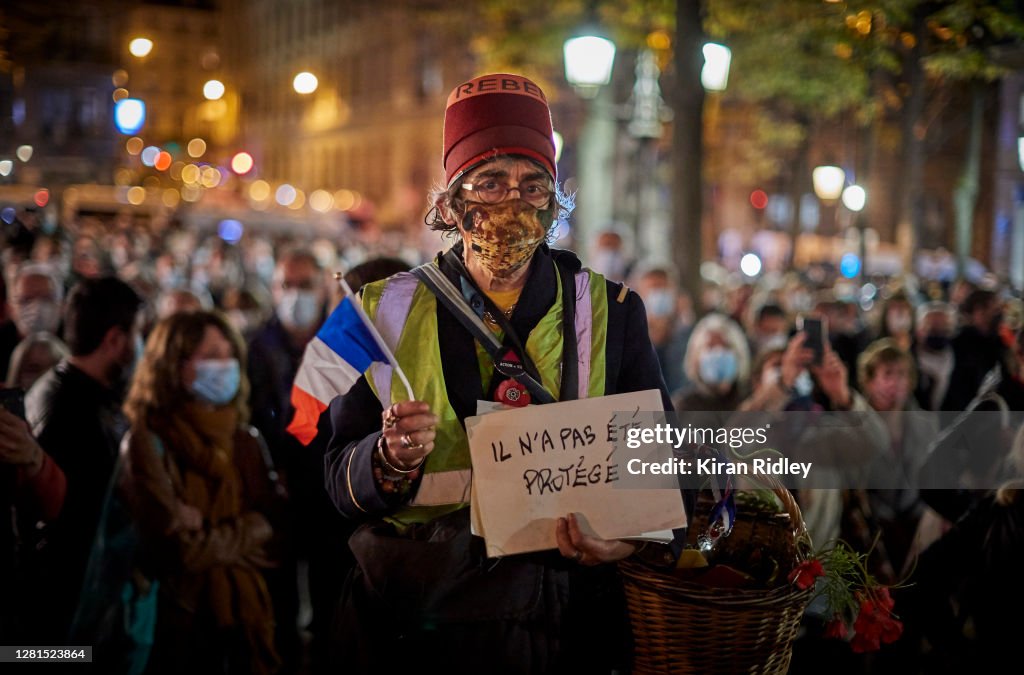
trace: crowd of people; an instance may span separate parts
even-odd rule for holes
[[[11,515],[0,526],[0,597],[0,642],[7,644],[95,644],[98,658],[118,659],[121,672],[326,672],[340,644],[351,666],[420,658],[425,650],[450,650],[484,663],[496,645],[527,656],[535,671],[566,667],[565,655],[586,653],[578,643],[597,636],[613,652],[628,629],[605,616],[620,608],[606,564],[631,554],[633,546],[584,538],[572,517],[558,523],[559,555],[497,566],[506,582],[492,608],[503,620],[487,629],[428,632],[386,612],[404,606],[400,590],[371,599],[384,563],[401,566],[420,553],[414,541],[457,543],[468,524],[465,494],[452,486],[469,461],[460,421],[505,384],[479,348],[473,361],[473,338],[453,320],[434,321],[435,299],[417,295],[403,329],[420,338],[400,352],[425,400],[408,402],[379,390],[391,377],[368,376],[332,405],[314,442],[304,447],[285,431],[293,412],[289,398],[304,350],[339,297],[330,274],[343,265],[352,288],[366,287],[365,306],[379,313],[415,278],[403,272],[424,259],[403,260],[325,240],[283,239],[248,231],[237,243],[182,225],[83,222],[45,233],[30,212],[21,214],[18,231],[4,240],[0,294],[0,376],[11,394],[0,408],[0,496]],[[691,294],[679,287],[673,269],[596,255],[589,274],[575,257],[542,244],[554,220],[554,148],[517,146],[483,159],[460,145],[509,102],[477,110],[469,123],[459,113],[489,97],[449,102],[450,156],[447,187],[435,193],[433,227],[455,234],[454,253],[437,258],[441,274],[480,286],[486,326],[503,337],[522,332],[521,355],[544,386],[569,372],[536,349],[535,334],[562,341],[564,284],[604,313],[606,343],[577,346],[599,365],[572,376],[581,396],[657,388],[676,411],[852,410],[877,416],[872,447],[886,447],[882,471],[898,465],[905,476],[963,464],[964,475],[989,475],[957,490],[810,490],[797,492],[814,541],[843,538],[870,553],[872,570],[883,582],[915,581],[904,597],[906,631],[898,658],[950,664],[1005,650],[1011,641],[988,594],[1022,594],[1008,561],[1020,560],[1024,430],[995,428],[951,433],[932,417],[897,414],[919,411],[1024,410],[1024,310],[1007,289],[919,282],[911,276],[861,285],[818,272],[710,282]],[[510,254],[486,232],[505,217],[538,234],[525,255]],[[503,603],[537,592],[544,606],[512,628]],[[816,362],[799,317],[820,318],[828,331],[821,360]],[[535,85],[519,77],[516,96],[502,92],[529,117]],[[408,502],[427,483],[459,498]],[[988,457],[965,450],[963,438],[988,433]],[[387,519],[388,534],[355,527],[371,516]],[[551,138],[546,105],[533,120]],[[576,620],[556,641],[551,625]],[[487,187],[495,175],[517,185]],[[474,547],[472,570],[486,564]],[[393,638],[408,654],[388,651]],[[384,540],[401,541],[393,555]]]

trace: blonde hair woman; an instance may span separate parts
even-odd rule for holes
[[[204,311],[174,314],[155,326],[133,379],[124,408],[132,426],[126,443],[133,507],[143,540],[143,569],[161,582],[156,635],[148,672],[184,672],[271,673],[277,668],[272,603],[260,568],[268,566],[266,548],[273,532],[267,519],[254,508],[259,499],[250,468],[261,452],[246,424],[248,385],[245,374],[245,348],[238,333],[221,314]],[[195,528],[180,526],[181,503],[198,510],[202,518]]]

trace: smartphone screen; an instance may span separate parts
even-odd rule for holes
[[[801,317],[799,322],[798,329],[806,334],[804,346],[814,351],[814,357],[813,364],[820,365],[823,361],[827,336],[827,326],[824,318]]]
[[[0,388],[0,406],[22,419],[26,417],[24,402],[24,390],[16,388]]]

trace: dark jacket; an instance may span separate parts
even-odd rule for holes
[[[1019,658],[1020,619],[1013,612],[1024,603],[1024,583],[1020,574],[1020,562],[1024,556],[1024,496],[1018,493],[1015,500],[1005,506],[990,495],[981,500],[948,532],[921,555],[909,584],[896,595],[896,607],[910,627],[921,628],[936,651],[936,664],[948,659],[962,659],[956,662],[945,661],[947,667],[940,672],[957,672],[957,668],[978,672],[1001,667]],[[973,624],[973,641],[967,638],[964,625],[968,618]]]
[[[26,396],[27,418],[40,445],[60,467],[66,476],[67,490],[64,506],[56,520],[47,524],[42,541],[38,544],[32,571],[40,579],[33,592],[42,594],[37,600],[42,616],[40,629],[58,645],[64,638],[76,604],[84,572],[107,490],[116,462],[120,440],[128,427],[120,409],[120,394],[105,386],[66,361],[62,361],[39,379]]]
[[[954,357],[954,367],[951,375],[947,392],[942,404],[942,410],[951,411],[962,411],[973,400],[986,376],[999,362],[1005,348],[998,336],[984,334],[972,326],[965,326],[952,341]]]
[[[5,381],[7,376],[11,357],[21,338],[13,321],[7,320],[0,322],[0,382]]]
[[[249,345],[248,373],[251,387],[250,402],[252,425],[256,427],[267,441],[278,464],[285,455],[286,448],[295,440],[284,431],[291,420],[293,410],[290,401],[293,382],[302,357],[304,345],[295,346],[276,314],[255,333]]]

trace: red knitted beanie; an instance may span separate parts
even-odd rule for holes
[[[555,151],[550,113],[544,93],[537,85],[525,77],[509,74],[492,74],[475,78],[457,86],[449,95],[445,115],[443,138],[443,161],[447,185],[450,187],[456,178],[478,163],[496,155],[512,154],[525,156],[538,162],[548,170],[554,180],[556,176]]]

